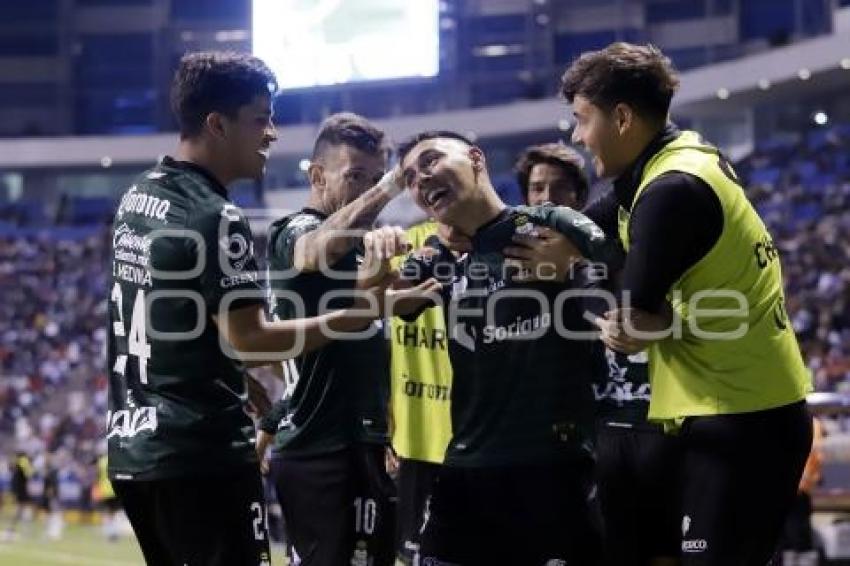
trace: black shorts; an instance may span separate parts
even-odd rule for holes
[[[13,493],[15,500],[17,504],[22,505],[31,503],[32,499],[29,493],[27,486],[24,485],[23,487],[17,486],[13,487]]]
[[[782,407],[750,413],[687,418],[680,433],[683,452],[683,469],[682,566],[736,566],[765,565],[774,555],[786,516],[795,499],[801,474],[812,444],[812,421],[803,401]]]
[[[681,544],[681,520],[680,487],[678,481],[681,458],[678,438],[664,434],[661,428],[639,425],[628,428],[622,425],[601,421],[598,428],[597,447],[596,478],[600,508],[603,516],[606,557],[606,564],[621,566],[648,564],[652,557],[677,557]]]
[[[500,564],[520,565],[568,564],[572,566],[587,566],[599,564],[601,559],[601,538],[598,525],[588,503],[591,485],[589,461],[576,464],[475,468],[441,467],[427,511],[422,537],[419,563],[423,566],[450,565],[477,566]]]
[[[138,540],[148,566],[271,566],[265,509],[259,467],[250,467],[230,475],[196,476],[147,481],[113,480],[113,486],[116,494],[121,501]]]
[[[333,453],[311,456],[296,456],[279,453],[273,454],[270,463],[270,472],[284,516],[287,541],[292,543],[303,566],[333,566],[362,563],[377,566],[392,565],[394,560],[395,510],[396,501],[395,486],[385,469],[385,447],[381,445],[360,444]]]
[[[779,548],[783,550],[789,550],[797,552],[807,552],[815,549],[813,531],[811,521],[813,511],[812,507],[811,496],[804,492],[800,492],[795,499],[786,519]]]
[[[419,549],[420,539],[426,505],[441,465],[417,460],[401,459],[398,474],[397,553],[398,560],[405,564],[413,564],[414,558]]]

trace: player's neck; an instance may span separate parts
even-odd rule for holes
[[[336,210],[331,210],[331,207],[324,200],[321,195],[321,192],[314,187],[311,187],[310,196],[306,205],[309,208],[329,216]]]
[[[480,192],[480,196],[466,209],[467,211],[463,218],[459,220],[458,225],[462,232],[469,235],[474,235],[479,229],[498,216],[506,207],[505,203],[501,199],[492,187],[488,187]]]
[[[228,170],[226,163],[226,159],[218,159],[208,147],[202,144],[189,139],[182,139],[179,144],[175,156],[177,160],[193,163],[203,168],[211,174],[222,186],[226,186],[236,179]]]

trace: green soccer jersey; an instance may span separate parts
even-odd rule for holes
[[[582,214],[566,207],[543,206],[505,208],[497,217],[480,228],[472,237],[472,251],[458,259],[434,237],[425,242],[428,249],[415,252],[405,262],[401,275],[414,283],[433,276],[444,283],[444,306],[453,376],[451,399],[452,437],[446,452],[445,465],[468,467],[542,464],[572,458],[590,442],[594,409],[591,381],[605,361],[591,336],[593,328],[584,316],[588,306],[584,297],[597,286],[589,263],[575,268],[566,282],[515,283],[503,252],[515,234],[533,234],[536,226],[546,226],[569,237],[586,258],[608,265],[616,260],[616,251],[599,228]]]
[[[256,462],[253,446],[253,423],[243,409],[243,365],[224,353],[213,316],[263,300],[263,292],[258,283],[251,230],[241,211],[228,200],[226,189],[199,166],[166,158],[159,165],[141,175],[122,198],[113,222],[108,337],[109,409],[107,420],[109,472],[111,479],[146,480],[197,474],[219,474]]]
[[[371,336],[365,339],[338,339],[317,350],[298,356],[284,364],[287,392],[261,424],[263,431],[276,434],[272,451],[301,455],[325,453],[346,447],[353,442],[387,443],[387,417],[389,397],[389,375],[388,346],[377,324],[371,328]],[[315,316],[350,305],[357,272],[359,249],[351,249],[325,272],[296,273],[292,270],[295,241],[321,226],[326,217],[321,211],[306,209],[275,222],[269,230],[269,265],[273,315],[282,320],[300,316]],[[300,314],[295,301],[302,305]]]
[[[601,422],[637,426],[644,426],[648,424],[647,419],[650,397],[648,358],[645,350],[632,355],[623,354],[599,345],[605,355],[607,363],[603,370],[594,376],[593,390],[597,408],[597,414]]]

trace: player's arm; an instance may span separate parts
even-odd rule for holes
[[[393,268],[393,258],[408,252],[410,247],[405,233],[401,228],[387,226],[367,233],[364,237],[364,260],[358,278],[358,286],[372,288],[376,281],[390,279],[394,282],[386,291],[383,298],[383,310],[388,315],[416,318],[422,310],[440,301],[440,296],[444,293],[443,286],[434,276],[433,270],[428,267],[417,269],[415,274],[411,274],[411,255],[402,265],[401,274]],[[454,255],[447,251],[454,262]]]
[[[281,361],[275,353],[286,351],[290,358],[319,348],[333,339],[335,334],[360,331],[364,329],[381,315],[378,295],[383,295],[383,290],[375,288],[375,308],[349,309],[333,311],[316,317],[272,322],[266,320],[264,303],[254,303],[214,315],[213,319],[224,339],[233,346],[237,354],[270,353],[269,359],[254,359],[248,356],[245,361],[249,368]]]
[[[266,454],[268,447],[272,442],[274,438],[274,434],[271,434],[263,430],[258,430],[257,435],[255,449],[258,460],[260,466],[260,470],[263,475],[267,475],[269,471],[269,466],[266,458]]]
[[[379,214],[388,203],[403,191],[401,184],[397,182],[398,171],[394,169],[386,173],[377,184],[359,197],[323,221],[320,227],[305,234],[298,238],[294,245],[292,265],[299,272],[315,272],[326,266],[332,266],[354,246],[358,243],[364,231],[371,227]]]
[[[699,178],[683,173],[676,172],[663,175],[647,186],[632,208],[629,229],[630,248],[625,260],[622,285],[624,296],[628,295],[630,306],[609,312],[599,322],[603,340],[610,348],[629,354],[642,350],[654,341],[647,333],[661,333],[671,325],[674,316],[666,297],[672,286],[682,275],[710,251],[719,238],[723,228],[723,215],[720,201],[715,192]],[[632,328],[643,335],[638,337]]]
[[[314,318],[271,322],[265,318],[266,290],[259,284],[256,260],[253,253],[253,238],[248,223],[237,207],[226,203],[220,210],[205,208],[195,211],[188,225],[196,237],[184,239],[190,258],[198,261],[201,267],[198,281],[201,297],[211,318],[225,341],[236,350],[231,355],[243,358],[250,366],[263,365],[280,360],[279,352],[288,352],[290,357],[315,349],[327,343],[335,332],[353,332],[364,328],[381,315],[379,308],[352,308],[328,313]],[[380,306],[384,289],[391,281],[373,281],[373,288],[363,290],[371,299],[373,306]],[[363,297],[356,305],[363,306],[369,297]],[[258,353],[269,353],[267,357],[257,356]]]
[[[453,275],[460,271],[460,264],[452,251],[442,243],[438,235],[433,235],[426,239],[423,247],[410,253],[400,265],[399,279],[393,285],[390,295],[401,300],[387,306],[389,312],[408,322],[415,320],[425,309],[445,304],[451,299]],[[410,293],[407,297],[402,293]]]
[[[286,399],[281,399],[274,404],[269,412],[259,420],[255,448],[258,459],[263,474],[268,473],[268,466],[265,457],[267,451],[274,439],[279,424],[286,414],[287,410]]]
[[[572,266],[583,259],[583,254],[572,242],[569,238],[557,231],[542,226],[536,228],[534,235],[520,234],[515,234],[512,239],[514,244],[502,250],[506,257],[506,265],[516,267],[516,274],[513,279],[520,282],[541,281],[565,282],[569,277]]]
[[[584,215],[588,217],[601,228],[608,238],[614,239],[618,239],[618,228],[619,204],[615,193],[613,189],[609,189],[606,193],[590,204],[582,211]]]
[[[659,312],[666,301],[666,296],[675,282],[689,269],[707,254],[718,240],[723,228],[723,215],[720,200],[714,191],[703,181],[689,174],[674,172],[661,176],[646,187],[632,208],[629,229],[630,245],[623,272],[623,290],[631,294],[630,300],[634,307],[649,312]]]

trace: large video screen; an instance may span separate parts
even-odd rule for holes
[[[435,76],[439,70],[439,0],[253,0],[253,52],[275,71],[281,88],[288,89],[376,80]]]

